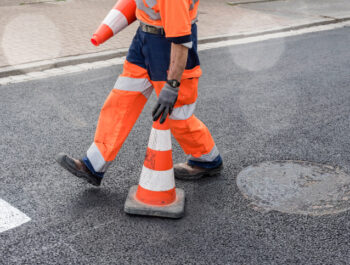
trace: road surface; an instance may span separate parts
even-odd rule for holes
[[[121,66],[111,67],[29,82],[0,86],[0,140],[0,198],[23,213],[28,218],[24,224],[0,233],[0,264],[344,264],[350,261],[350,212],[315,217],[277,212],[261,212],[253,209],[237,188],[236,176],[245,167],[257,162],[286,159],[303,160],[339,166],[350,173],[350,86],[350,54],[349,50],[350,28],[334,30],[204,51],[200,54],[204,74],[200,81],[200,93],[196,113],[210,129],[224,160],[225,168],[221,176],[192,182],[177,181],[176,185],[186,191],[186,216],[179,220],[129,216],[122,211],[128,188],[138,183],[152,122],[150,113],[156,98],[152,96],[100,188],[96,188],[83,183],[60,168],[54,161],[56,153],[63,151],[77,157],[82,156],[91,143],[100,109],[121,70]],[[174,161],[179,162],[185,158],[178,144],[173,141]]]

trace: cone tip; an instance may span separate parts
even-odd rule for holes
[[[95,46],[99,46],[99,43],[97,39],[96,35],[93,35],[92,39],[91,37],[91,43]]]

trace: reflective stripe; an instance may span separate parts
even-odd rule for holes
[[[150,87],[141,93],[148,99],[149,98],[153,91],[153,87],[152,86]]]
[[[196,157],[190,156],[190,160],[202,162],[211,162],[215,160],[215,159],[219,154],[218,147],[217,149],[216,144],[208,154],[201,155],[200,157]]]
[[[175,186],[174,173],[173,169],[162,171],[157,171],[149,169],[144,166],[143,166],[139,183],[139,185],[145,189],[153,191],[167,191],[173,189]]]
[[[171,150],[172,148],[171,143],[171,139],[170,130],[159,130],[152,128],[149,140],[148,147],[153,150],[158,151],[164,151]]]
[[[193,24],[197,22],[198,22],[198,14],[191,22],[191,24]]]
[[[115,34],[123,29],[128,26],[128,22],[126,18],[119,10],[113,9],[108,13],[108,14],[104,20],[103,23],[109,26],[113,32]]]
[[[98,172],[105,172],[108,168],[112,162],[113,161],[106,162],[104,158],[98,148],[95,143],[92,143],[92,144],[88,150],[87,152],[87,156],[95,171]]]
[[[192,0],[192,1],[190,5],[190,10],[194,10],[193,9],[195,5],[199,0]]]
[[[143,0],[135,0],[138,9],[139,9],[145,12],[151,19],[156,20],[160,20],[161,18],[159,13],[156,13],[154,9],[152,8],[157,4],[157,0],[145,0],[147,5],[147,7],[145,4]],[[199,0],[193,0],[190,5],[189,11],[193,10],[195,5]]]
[[[172,114],[170,115],[170,119],[175,120],[186,120],[192,116],[196,106],[196,101],[195,103],[187,105],[182,106],[177,108],[174,108]]]
[[[148,7],[152,8],[157,4],[157,0],[146,0],[146,5],[147,3]]]
[[[146,98],[148,98],[152,92],[153,88],[151,84],[148,79],[144,78],[134,78],[122,76],[119,76],[115,84],[114,88],[119,90],[130,91],[137,91],[143,93]]]
[[[153,20],[159,20],[161,19],[160,14],[155,12],[152,8],[148,7],[144,4],[143,0],[135,0],[138,10],[139,9],[143,11]]]
[[[192,40],[191,42],[184,43],[180,44],[184,46],[187,48],[191,49],[193,45],[193,44]]]

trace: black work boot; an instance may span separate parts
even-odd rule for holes
[[[102,179],[102,177],[95,174],[88,169],[83,161],[74,159],[63,153],[59,153],[56,157],[56,159],[57,163],[74,175],[82,179],[95,186],[100,186]]]
[[[174,166],[174,170],[175,178],[183,180],[196,180],[202,178],[206,176],[213,176],[217,175],[221,172],[223,168],[223,164],[222,160],[220,156],[219,156],[212,162],[207,163],[205,162],[198,162],[189,160],[188,162],[184,163],[175,164]]]

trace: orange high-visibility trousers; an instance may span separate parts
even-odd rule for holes
[[[96,172],[105,172],[110,164],[115,158],[127,137],[153,90],[153,88],[158,96],[165,82],[163,81],[151,81],[146,69],[132,63],[125,61],[122,73],[117,80],[115,86],[107,98],[101,111],[96,130],[94,141],[87,152],[87,156]],[[169,118],[170,130],[186,154],[191,155],[190,159],[205,162],[212,162],[219,154],[218,150],[212,137],[208,129],[193,113],[195,109],[197,95],[198,77],[187,78],[195,71],[200,71],[199,65],[197,69],[185,70],[179,91],[179,95],[173,111]]]

